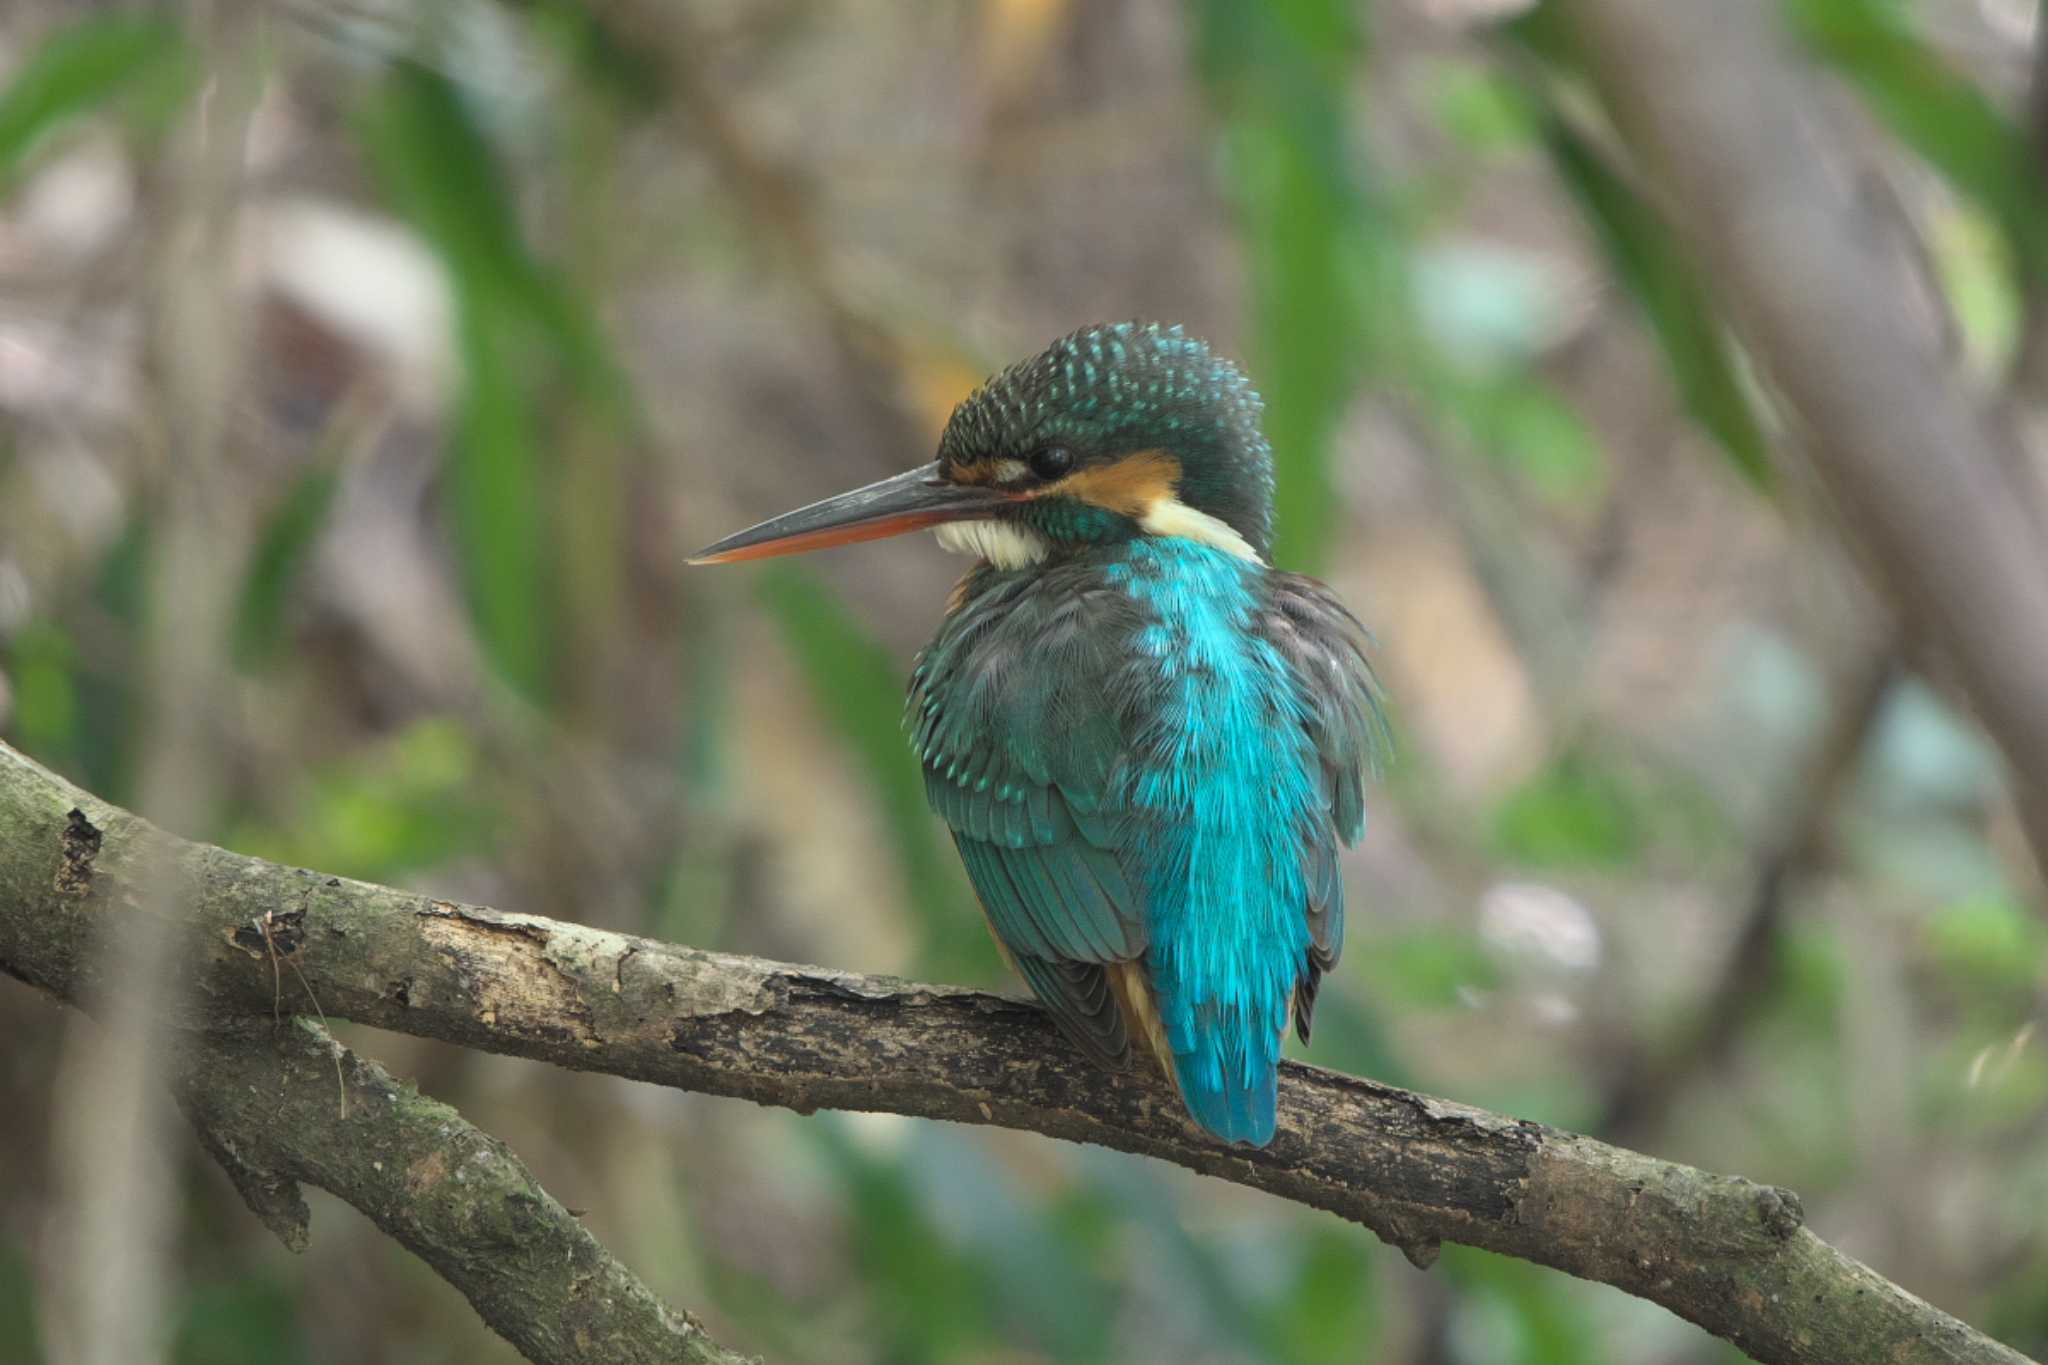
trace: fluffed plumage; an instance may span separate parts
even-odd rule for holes
[[[912,678],[913,735],[932,805],[948,825],[994,929],[1030,986],[1077,1044],[1103,1065],[1121,1069],[1146,1033],[1119,1006],[1105,969],[1131,963],[1163,1025],[1166,1067],[1196,1120],[1223,1139],[1263,1145],[1274,1133],[1276,1067],[1289,1021],[1307,1041],[1318,984],[1341,950],[1344,915],[1338,853],[1363,833],[1363,777],[1379,724],[1363,629],[1324,586],[1187,540],[1145,537],[1075,551],[1039,568],[974,568]]]
[[[1289,1025],[1308,1041],[1319,983],[1341,952],[1344,908],[1339,853],[1363,834],[1365,778],[1381,727],[1363,628],[1322,584],[1268,567],[1274,476],[1256,394],[1237,368],[1176,328],[1122,323],[1079,330],[996,376],[953,412],[933,463],[778,517],[706,548],[694,562],[722,562],[842,544],[931,526],[946,547],[978,556],[912,675],[908,719],[931,805],[948,826],[999,943],[1071,1040],[1101,1065],[1122,1070],[1140,1053],[1157,1057],[1197,1123],[1227,1141],[1265,1145],[1275,1133],[1277,1063]]]

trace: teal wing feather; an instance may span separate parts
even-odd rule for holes
[[[1010,575],[982,566],[964,581],[958,604],[913,672],[908,717],[931,805],[949,827],[992,927],[1030,986],[1076,1043],[1105,1065],[1121,1069],[1131,1056],[1130,1037],[1109,988],[1104,966],[1140,957],[1149,944],[1142,903],[1118,847],[1128,831],[1115,794],[1125,743],[1122,717],[1110,696],[1118,665],[1113,642],[1129,636],[1128,598],[1055,569],[1033,576]]]
[[[1365,821],[1365,783],[1388,743],[1378,684],[1369,660],[1370,634],[1324,584],[1298,574],[1270,574],[1268,602],[1255,627],[1285,660],[1302,702],[1303,722],[1318,759],[1326,820],[1307,833],[1305,844],[1310,940],[1305,967],[1295,991],[1295,1025],[1302,1042],[1309,1041],[1314,1004],[1322,975],[1334,967],[1341,952],[1344,923],[1343,886],[1338,862],[1343,848],[1362,838]]]

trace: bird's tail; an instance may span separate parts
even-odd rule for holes
[[[1140,962],[1110,964],[1108,979],[1133,1034],[1142,1039],[1181,1095],[1191,1117],[1206,1130],[1226,1142],[1266,1146],[1276,1129],[1278,1036],[1262,1045],[1255,1035],[1263,1031],[1236,1011],[1209,1011],[1171,1030],[1163,1019]]]
[[[1242,1022],[1214,1019],[1197,1022],[1175,1055],[1178,1083],[1189,1113],[1200,1125],[1224,1141],[1262,1147],[1270,1143],[1276,1128],[1278,1058],[1258,1050]]]

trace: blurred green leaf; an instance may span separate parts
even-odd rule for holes
[[[1466,991],[1491,989],[1499,983],[1500,967],[1471,932],[1461,929],[1427,927],[1376,936],[1361,970],[1375,999],[1383,1000],[1390,1006],[1441,1010],[1458,1004]]]
[[[964,1357],[969,1347],[997,1339],[990,1309],[996,1290],[989,1268],[977,1258],[963,1253],[925,1216],[903,1165],[864,1151],[846,1132],[842,1121],[807,1124],[806,1131],[822,1146],[841,1181],[849,1241],[860,1249],[853,1262],[869,1289],[867,1305],[877,1322],[870,1343],[881,1359],[904,1362],[949,1362]]]
[[[226,840],[236,848],[285,864],[312,867],[369,880],[390,881],[465,853],[488,849],[500,818],[485,796],[473,740],[462,728],[444,719],[419,722],[387,741],[305,775],[285,809],[237,824]]]
[[[36,1286],[27,1256],[9,1242],[0,1242],[0,1359],[27,1365],[37,1365],[43,1358],[36,1308]]]
[[[1453,1340],[1458,1358],[1485,1362],[1489,1365],[1594,1365],[1607,1358],[1571,1279],[1532,1264],[1467,1247],[1446,1245],[1438,1271],[1459,1288],[1460,1305],[1453,1322]]]
[[[144,82],[161,82],[181,74],[187,56],[177,25],[160,15],[118,11],[90,17],[52,32],[26,59],[0,94],[0,194],[12,188],[46,138],[73,120],[92,114]]]
[[[1940,172],[1961,193],[1975,200],[1998,220],[2018,256],[2033,273],[2048,267],[2048,200],[2025,135],[1971,80],[1949,68],[1915,30],[1908,9],[1894,0],[1787,0],[1786,8],[1799,34],[1820,56],[1841,71],[1893,133]]]
[[[359,135],[388,194],[431,242],[451,273],[457,304],[457,347],[465,371],[450,478],[455,536],[469,600],[485,653],[501,675],[533,701],[549,695],[549,645],[552,638],[542,461],[529,398],[529,354],[522,342],[532,322],[537,280],[493,153],[448,81],[414,64],[398,67],[358,115]]]
[[[1929,250],[1967,355],[1984,374],[2005,362],[2015,350],[2023,325],[2023,293],[2015,273],[2017,261],[2009,239],[1991,218],[1974,205],[1959,200],[1951,207],[1935,210],[1927,235]]]
[[[1494,821],[1494,843],[1500,857],[1537,867],[1621,867],[1638,859],[1646,841],[1645,823],[1636,810],[1636,794],[1609,768],[1585,756],[1569,753],[1511,794],[1497,811]]]
[[[2048,981],[2048,929],[2036,910],[2003,896],[1983,895],[1963,899],[1939,908],[1924,922],[1923,941],[1934,966],[1970,998],[1993,992],[2009,1000],[2029,998]]]
[[[1993,1338],[2034,1359],[2048,1358],[2048,1248],[2033,1238],[2028,1253],[2009,1258],[1981,1321],[1971,1319]],[[2048,1171],[2037,1164],[2031,1173],[2020,1177],[2023,1185],[2010,1203],[2017,1209],[2038,1209],[2048,1203]]]
[[[1469,61],[1438,60],[1427,68],[1429,106],[1443,129],[1475,152],[1494,153],[1523,146],[1534,141],[1539,127],[1527,100],[1512,84],[1491,70]]]
[[[550,360],[559,364],[574,388],[619,439],[633,419],[630,388],[585,300],[530,252],[493,150],[450,81],[413,63],[398,66],[358,116],[358,134],[388,195],[430,241],[451,274],[456,298],[456,341],[464,372],[450,482],[455,535],[472,612],[487,655],[500,674],[532,700],[546,703],[553,691],[551,659],[556,639],[550,483],[538,400]]]
[[[735,656],[720,599],[713,597],[691,604],[689,625],[692,647],[687,656],[680,710],[684,720],[675,743],[674,767],[689,797],[687,836],[673,843],[669,856],[655,872],[646,902],[648,918],[640,931],[668,940],[717,946],[723,942],[736,868],[726,831],[730,771],[743,756],[732,752]]]
[[[187,1293],[176,1327],[171,1357],[176,1365],[296,1365],[311,1358],[297,1321],[297,1304],[289,1287],[263,1276],[201,1287]]]
[[[72,754],[80,721],[80,706],[73,678],[77,658],[69,637],[54,623],[36,620],[15,634],[0,656],[12,681],[14,692],[12,728],[24,748],[60,765]]]
[[[553,42],[592,86],[614,98],[620,106],[632,113],[658,113],[670,87],[660,53],[653,47],[613,28],[587,6],[570,0],[546,0],[533,6],[534,25],[541,35]]]
[[[1771,1014],[1800,1034],[1829,1039],[1837,1033],[1850,974],[1849,958],[1836,927],[1823,921],[1797,920],[1781,929],[1779,952],[1773,968],[1776,980],[1766,996]]]
[[[1670,229],[1589,140],[1579,134],[1562,113],[1552,107],[1541,117],[1542,141],[1561,180],[1590,223],[1619,279],[1641,305],[1668,363],[1688,412],[1715,438],[1740,473],[1753,485],[1767,489],[1772,481],[1764,427],[1738,371],[1735,348],[1709,304],[1704,287]]]
[[[1361,1002],[1351,984],[1355,975],[1369,981],[1375,976],[1369,966],[1353,967],[1353,962],[1371,963],[1369,945],[1363,958],[1356,947],[1344,959],[1337,978],[1327,981],[1318,997],[1314,1014],[1313,1045],[1306,1052],[1320,1065],[1347,1072],[1368,1075],[1388,1084],[1422,1089],[1424,1080],[1399,1054],[1385,1015],[1376,1002]]]
[[[1604,487],[1608,468],[1605,453],[1593,431],[1570,404],[1539,381],[1513,374],[1456,386],[1460,397],[1451,415],[1464,426],[1474,447],[1511,465],[1543,499],[1562,505],[1581,505],[1595,498]]]
[[[1318,1222],[1298,1239],[1300,1260],[1292,1286],[1269,1312],[1268,1334],[1280,1358],[1306,1365],[1322,1362],[1340,1365],[1372,1357],[1371,1345],[1379,1335],[1373,1280],[1373,1255],[1356,1232]]]
[[[457,537],[470,598],[482,641],[499,671],[531,700],[545,702],[553,689],[549,661],[554,599],[548,588],[549,547],[542,450],[535,437],[518,350],[517,318],[493,283],[470,289],[460,313],[459,336],[465,371],[451,476]]]
[[[761,598],[780,628],[811,690],[812,700],[857,760],[879,800],[922,932],[926,969],[949,979],[985,977],[993,961],[977,909],[953,858],[938,845],[938,825],[926,802],[921,772],[909,752],[902,725],[907,670],[864,627],[819,576],[804,566],[782,562],[765,566],[758,580]]]
[[[1256,337],[1254,364],[1266,402],[1265,429],[1274,446],[1277,478],[1275,562],[1313,572],[1325,561],[1338,508],[1330,473],[1330,440],[1371,356],[1370,319],[1398,315],[1391,230],[1360,178],[1361,154],[1351,141],[1352,96],[1364,44],[1353,6],[1341,0],[1282,0],[1256,5],[1230,0],[1199,0],[1195,9],[1196,66],[1222,119],[1223,175],[1243,228]]]
[[[1063,1235],[1072,1223],[1053,1215],[1042,1200],[1026,1198],[1009,1171],[996,1161],[980,1133],[930,1125],[912,1126],[900,1163],[924,1209],[948,1241],[988,1268],[1001,1318],[1000,1340],[1037,1342],[1054,1359],[1082,1361],[1103,1359],[1108,1344],[1113,1304],[1109,1290],[1084,1257],[1088,1243]]]
[[[27,624],[6,643],[0,662],[12,677],[16,695],[10,730],[35,756],[112,801],[128,796],[134,751],[136,671],[131,664],[139,641],[143,596],[149,561],[150,527],[138,518],[108,547],[92,573],[89,610],[99,613],[92,652],[81,648],[79,637],[61,623],[76,619],[66,612]]]
[[[233,652],[238,665],[246,669],[256,668],[275,659],[283,639],[286,608],[331,505],[338,482],[334,469],[322,464],[308,469],[298,477],[260,534],[243,575],[233,626]]]
[[[1142,1233],[1142,1241],[1131,1254],[1145,1257],[1155,1287],[1166,1297],[1153,1303],[1172,1323],[1172,1338],[1162,1331],[1151,1334],[1155,1340],[1199,1342],[1225,1359],[1258,1358],[1264,1351],[1269,1324],[1254,1293],[1214,1237],[1199,1237],[1190,1232],[1180,1201],[1152,1168],[1106,1153],[1088,1164],[1094,1196],[1128,1227]]]

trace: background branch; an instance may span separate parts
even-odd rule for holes
[[[1191,1130],[1164,1084],[1148,1075],[1104,1076],[1066,1047],[1037,1006],[985,994],[703,952],[531,916],[507,914],[283,867],[172,837],[73,788],[0,744],[0,967],[64,999],[76,999],[97,972],[99,943],[130,928],[138,873],[173,866],[187,895],[175,953],[206,1018],[267,1017],[275,1001],[270,950],[286,955],[329,1014],[472,1047],[795,1109],[851,1108],[1003,1126],[1149,1155],[1359,1221],[1424,1265],[1444,1238],[1538,1262],[1654,1300],[1766,1361],[2020,1362],[2025,1359],[1897,1287],[1813,1236],[1788,1192],[1623,1151],[1587,1138],[1355,1078],[1289,1063],[1282,1076],[1281,1133],[1263,1152],[1221,1148]],[[317,1100],[307,1033],[291,1036],[308,1104]]]
[[[2037,863],[2048,865],[2048,656],[2048,565],[2023,498],[2016,497],[1991,424],[1943,374],[1897,295],[1881,244],[1861,219],[1806,105],[1781,32],[1758,4],[1696,5],[1615,0],[1568,0],[1595,82],[1668,200],[1672,221],[1687,235],[1761,365],[1781,392],[1853,541],[1899,603],[1909,634],[1942,647],[1983,723],[2005,753]]]

